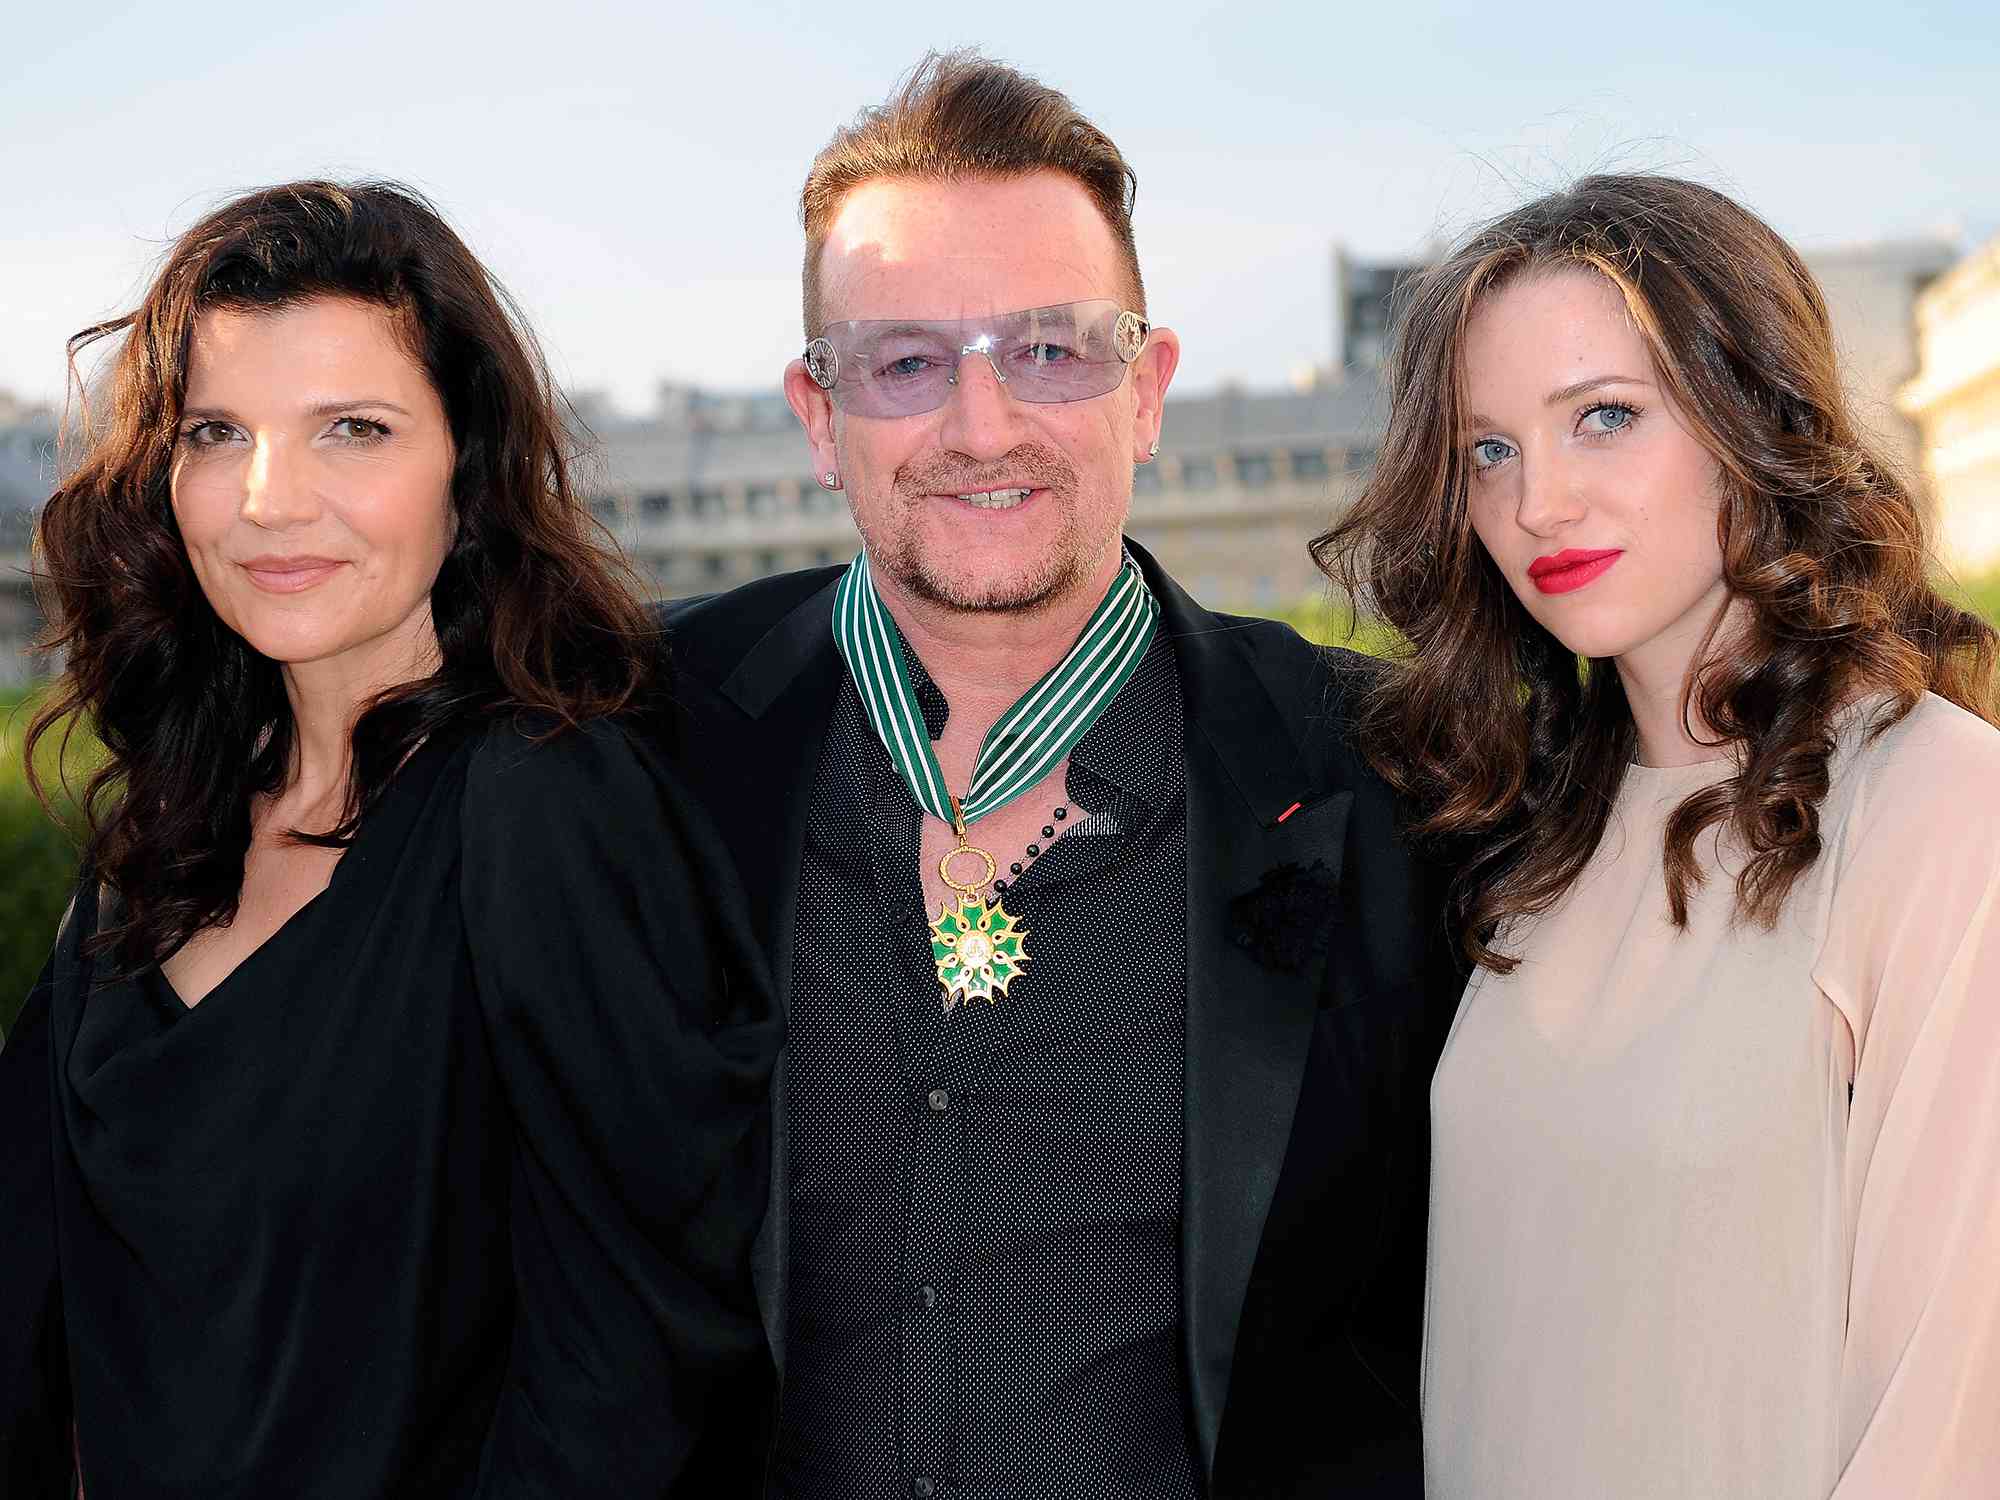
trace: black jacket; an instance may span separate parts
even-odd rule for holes
[[[1416,1374],[1421,1333],[1428,1082],[1462,981],[1442,919],[1442,874],[1404,847],[1391,794],[1348,743],[1346,702],[1373,668],[1364,657],[1312,647],[1285,626],[1202,610],[1135,545],[1183,675],[1189,826],[1186,1075],[1182,1257],[1185,1381],[1199,1469],[1214,1497],[1420,1496]],[[837,568],[791,573],[668,607],[664,614],[690,746],[684,764],[735,854],[783,999],[789,983],[805,810],[843,669],[829,626]],[[760,1302],[780,1379],[784,1365],[788,1204],[782,1060],[777,1081],[774,1191],[755,1262]]]

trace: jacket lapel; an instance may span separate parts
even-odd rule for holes
[[[1135,546],[1161,605],[1182,672],[1186,713],[1189,860],[1182,1254],[1184,1346],[1194,1429],[1204,1475],[1212,1475],[1242,1307],[1286,1151],[1310,1045],[1325,960],[1324,950],[1302,953],[1295,973],[1272,968],[1233,940],[1231,906],[1280,866],[1324,861],[1337,880],[1351,795],[1312,785],[1297,735],[1264,685],[1238,624],[1200,609]]]

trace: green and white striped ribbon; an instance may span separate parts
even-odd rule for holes
[[[993,724],[982,743],[966,796],[959,802],[957,818],[906,669],[901,633],[874,588],[865,549],[845,573],[835,593],[834,636],[853,676],[870,721],[921,807],[951,825],[968,824],[995,811],[1036,786],[1067,756],[1134,671],[1154,635],[1160,608],[1130,556],[1068,654]]]

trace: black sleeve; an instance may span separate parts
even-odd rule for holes
[[[1350,1335],[1356,1354],[1403,1407],[1414,1429],[1418,1408],[1427,1250],[1430,1154],[1429,1099],[1431,1081],[1469,972],[1447,917],[1447,900],[1452,871],[1444,862],[1412,847],[1402,834],[1402,809],[1379,781],[1357,800],[1353,832],[1378,855],[1367,878],[1349,883],[1347,925],[1382,993],[1396,996],[1396,1029],[1383,1054],[1385,1065],[1373,1081],[1392,1144],[1384,1157],[1384,1237],[1376,1270],[1359,1301]]]
[[[52,1500],[72,1493],[71,1395],[57,1261],[53,1168],[50,1014],[56,960],[52,957],[28,997],[0,1051],[0,1495],[21,1500]]]
[[[463,906],[476,983],[518,1140],[511,1215],[519,1312],[509,1368],[482,1468],[482,1497],[686,1494],[692,1455],[764,1379],[768,1354],[749,1279],[749,1250],[767,1205],[769,1080],[780,1037],[769,981],[721,842],[657,754],[624,726],[599,723],[538,744],[497,730],[473,757],[464,804]],[[761,1454],[743,1451],[743,1493],[752,1490]]]

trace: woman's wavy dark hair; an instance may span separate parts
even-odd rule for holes
[[[1903,481],[1861,435],[1842,389],[1824,296],[1796,252],[1758,218],[1717,191],[1665,176],[1594,176],[1492,221],[1416,282],[1401,313],[1391,372],[1391,415],[1376,467],[1353,507],[1312,545],[1320,566],[1358,602],[1402,633],[1410,650],[1383,674],[1359,713],[1362,748],[1417,810],[1414,829],[1465,855],[1454,902],[1471,959],[1502,973],[1517,961],[1492,946],[1503,922],[1547,909],[1576,881],[1598,845],[1637,740],[1619,675],[1609,662],[1582,662],[1529,616],[1476,539],[1468,516],[1463,361],[1466,324],[1483,299],[1526,276],[1575,268],[1613,283],[1650,348],[1658,379],[1719,468],[1724,492],[1718,526],[1727,589],[1747,606],[1744,631],[1716,650],[1719,617],[1703,642],[1682,699],[1736,753],[1736,774],[1682,801],[1664,832],[1671,919],[1685,927],[1690,894],[1705,878],[1696,843],[1705,829],[1724,824],[1747,855],[1735,885],[1738,918],[1773,925],[1796,880],[1816,861],[1837,714],[1860,695],[1883,692],[1891,702],[1870,728],[1877,734],[1909,712],[1926,690],[1994,720],[1995,630],[1932,588],[1923,514]]]
[[[220,622],[196,580],[170,504],[170,475],[195,325],[208,310],[278,310],[323,297],[349,298],[388,310],[441,399],[456,454],[449,490],[457,532],[430,593],[440,659],[434,673],[376,696],[353,726],[351,778],[342,819],[330,832],[293,837],[342,848],[414,747],[437,733],[506,711],[530,711],[557,728],[648,704],[660,688],[656,637],[625,565],[598,543],[598,531],[569,475],[572,443],[541,356],[509,298],[428,202],[400,185],[306,181],[255,191],[217,209],[179,238],[136,310],[70,340],[71,369],[83,415],[80,457],[41,510],[32,547],[37,597],[49,624],[39,646],[63,653],[65,668],[28,731],[28,767],[43,736],[87,722],[106,752],[82,795],[89,826],[86,864],[123,897],[123,915],[94,940],[129,970],[168,956],[196,932],[234,919],[250,840],[253,797],[280,789],[292,766],[293,726],[280,668]],[[75,357],[91,343],[123,334],[101,390],[83,399]]]

